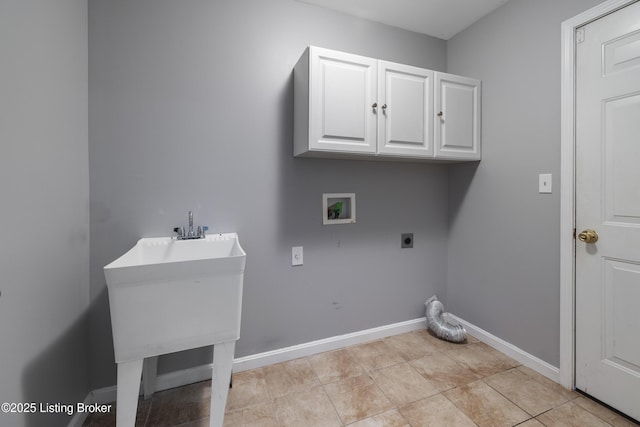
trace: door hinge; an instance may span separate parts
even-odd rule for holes
[[[573,231],[573,239],[576,239],[576,228],[574,228]]]
[[[576,37],[576,43],[579,44],[585,41],[585,31],[584,27],[580,27],[582,28],[577,28],[576,31],[575,35]]]

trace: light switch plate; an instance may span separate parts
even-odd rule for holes
[[[539,177],[539,193],[552,193],[552,174],[540,174]]]
[[[303,248],[304,247],[301,246],[297,247],[292,247],[292,266],[296,266],[303,265]]]

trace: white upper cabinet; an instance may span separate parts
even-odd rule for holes
[[[452,159],[475,160],[481,160],[480,127],[480,120],[481,84],[480,80],[445,73],[435,72],[435,103],[437,114],[435,129],[435,158]]]
[[[478,160],[480,155],[479,122],[479,81],[450,75],[429,70],[311,46],[306,50],[294,68],[294,156],[338,158],[342,157],[423,160]],[[467,89],[470,81],[475,85],[471,96]],[[436,116],[442,110],[444,115]]]
[[[376,121],[375,110],[377,83],[377,60],[369,58],[310,46],[294,69],[294,111],[294,155],[301,155],[307,153],[354,153],[376,155]]]
[[[415,67],[383,61],[378,61],[378,99],[379,103],[377,148],[379,154],[415,157],[433,157],[434,152],[433,147],[433,71]]]

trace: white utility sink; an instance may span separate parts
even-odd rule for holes
[[[169,238],[141,238],[132,249],[104,268],[108,288],[114,346],[115,360],[118,365],[117,427],[134,426],[143,360],[150,357],[150,368],[145,364],[145,395],[154,388],[156,356],[163,354],[214,344],[212,391],[211,426],[221,426],[231,372],[235,342],[239,338],[244,268],[246,256],[235,233],[209,235],[201,239],[177,240]]]

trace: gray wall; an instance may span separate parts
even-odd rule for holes
[[[599,0],[513,0],[448,41],[448,72],[482,78],[483,90],[482,120],[483,160],[477,165],[458,165],[450,168],[450,227],[448,255],[447,300],[451,312],[555,366],[559,365],[559,308],[560,118],[560,23],[597,4]],[[553,173],[553,194],[538,194],[538,173]]]
[[[447,229],[447,166],[438,165],[292,158],[293,96],[292,69],[307,45],[311,44],[442,71],[446,65],[446,45],[444,41],[347,16],[291,0],[136,0],[92,0],[89,4],[89,149],[91,188],[91,388],[116,384],[107,294],[102,268],[132,246],[141,237],[169,235],[173,226],[186,224],[188,210],[194,210],[195,223],[209,225],[211,231],[236,231],[247,254],[241,336],[235,356],[239,357],[424,316],[423,302],[434,293],[444,297],[446,281]],[[353,225],[321,226],[321,196],[323,192],[356,192],[358,223]],[[210,351],[195,351],[160,359],[160,372],[209,362]],[[291,246],[304,245],[304,267],[290,267]],[[415,232],[415,249],[400,250],[401,232]]]
[[[560,22],[596,4],[599,0],[511,1],[447,43],[288,0],[162,1],[90,0],[87,36],[87,4],[80,0],[7,0],[0,4],[0,141],[0,192],[5,203],[0,219],[6,226],[0,248],[0,334],[7,345],[1,346],[0,391],[1,401],[71,403],[83,400],[89,389],[116,384],[109,313],[102,267],[133,245],[138,237],[166,235],[174,225],[185,223],[187,210],[194,210],[197,221],[216,231],[237,231],[248,254],[242,330],[237,357],[422,316],[424,300],[435,292],[445,300],[448,310],[552,364],[558,366],[559,312],[559,71]],[[303,159],[291,158],[293,104],[291,71],[301,52],[311,44],[483,79],[483,162],[452,166]],[[322,192],[357,192],[358,224],[323,227],[319,218]],[[65,425],[67,415],[23,416],[0,414],[0,425]],[[210,351],[195,351],[162,358],[160,370],[165,371],[208,362]],[[537,194],[537,174],[554,173],[554,195]],[[290,268],[290,246],[305,246],[305,266]],[[399,250],[399,233],[415,232],[415,249]],[[89,254],[89,196],[91,201],[91,258]],[[87,107],[91,132],[87,154]],[[87,37],[90,51],[87,83]],[[91,194],[87,184],[91,166]]]
[[[0,4],[0,182],[2,236],[0,240],[0,338],[0,402],[30,402],[73,403],[84,400],[89,390],[87,309],[89,301],[89,213],[87,102],[87,3],[82,0],[3,0]],[[0,412],[0,426],[66,426],[70,417],[65,414],[7,414]]]

